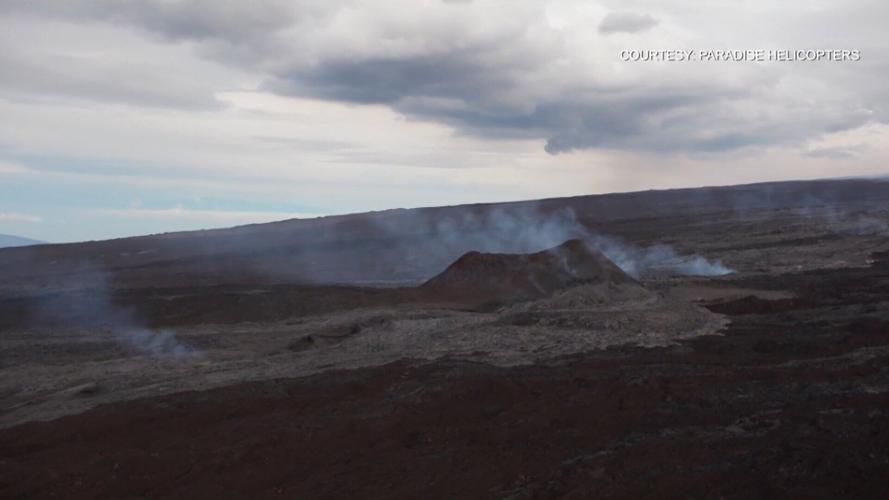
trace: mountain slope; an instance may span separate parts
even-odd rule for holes
[[[709,258],[732,259],[720,241],[745,227],[740,218],[768,213],[777,233],[761,232],[750,245],[770,245],[791,234],[786,227],[797,222],[780,220],[777,216],[819,218],[826,230],[798,234],[801,243],[815,245],[827,230],[858,231],[866,220],[853,215],[889,199],[889,182],[867,179],[787,182],[721,187],[582,196],[521,202],[404,209],[308,219],[297,219],[225,229],[171,233],[103,241],[0,249],[0,282],[7,287],[51,289],[76,287],[102,279],[114,286],[130,288],[240,284],[347,284],[391,286],[420,284],[439,273],[471,249],[486,253],[531,253],[592,232],[646,247],[659,242],[673,245],[679,254],[699,254]],[[728,228],[726,234],[712,236],[701,229],[713,224]],[[849,226],[843,226],[841,214],[849,214]],[[734,219],[737,228],[724,225]]]
[[[0,234],[0,248],[17,247],[35,245],[45,243],[38,240],[11,235],[4,234]]]

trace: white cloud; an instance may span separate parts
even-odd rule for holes
[[[0,161],[0,175],[5,174],[23,174],[31,172],[29,169],[20,164],[8,162]]]
[[[26,16],[0,16],[0,45],[16,49],[0,51],[0,97],[28,101],[100,101],[140,107],[145,106],[197,110],[218,108],[221,104],[214,98],[214,92],[221,87],[232,89],[255,86],[256,80],[233,68],[195,57],[181,46],[155,42],[125,27],[92,23],[86,24],[54,19],[43,19]]]
[[[39,223],[43,221],[43,218],[39,216],[31,214],[12,212],[0,212],[0,221],[5,222],[16,222],[35,223]]]

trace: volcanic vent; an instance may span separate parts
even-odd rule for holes
[[[583,240],[573,239],[553,248],[530,254],[497,254],[472,251],[463,255],[440,274],[427,281],[421,288],[425,292],[441,300],[455,301],[507,301],[535,299],[547,296],[558,290],[577,285],[602,283],[615,284],[636,283],[633,279],[598,251],[589,247]]]

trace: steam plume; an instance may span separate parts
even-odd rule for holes
[[[554,247],[570,239],[582,239],[604,254],[625,272],[637,278],[650,273],[685,275],[716,276],[728,274],[733,271],[718,261],[711,261],[700,255],[681,255],[671,246],[662,244],[645,247],[633,245],[614,237],[594,233],[578,221],[574,211],[568,207],[545,214],[533,208],[521,207],[502,208],[496,207],[489,209],[469,209],[443,216],[419,212],[380,220],[381,228],[397,237],[406,233],[424,234],[427,240],[424,245],[425,259],[448,262],[470,250],[497,253],[530,253]]]

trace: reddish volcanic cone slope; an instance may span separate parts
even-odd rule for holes
[[[441,273],[427,281],[420,289],[431,298],[446,301],[508,301],[533,299],[547,296],[557,290],[581,284],[608,283],[612,284],[635,283],[635,281],[598,251],[588,246],[583,240],[568,240],[559,246],[532,254],[493,254],[474,251],[466,253]]]

